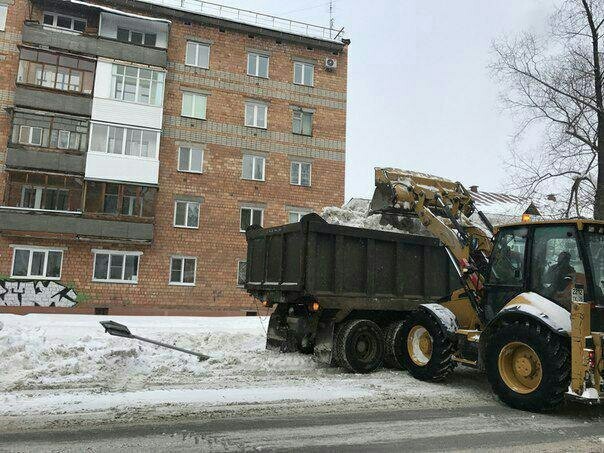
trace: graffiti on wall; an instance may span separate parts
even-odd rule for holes
[[[0,306],[30,306],[53,307],[72,307],[76,304],[77,294],[72,288],[65,286],[58,282],[52,281],[36,281],[0,281]]]

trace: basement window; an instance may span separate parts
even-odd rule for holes
[[[51,279],[60,280],[63,254],[62,250],[51,249],[36,247],[15,247],[13,251],[12,273],[11,278],[24,278]]]

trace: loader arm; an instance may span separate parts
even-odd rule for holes
[[[375,168],[375,181],[376,188],[370,207],[372,212],[386,213],[398,215],[416,215],[425,227],[442,242],[449,252],[459,273],[463,284],[479,316],[482,311],[479,301],[482,297],[484,281],[487,273],[492,244],[490,235],[480,227],[470,221],[469,217],[475,210],[474,203],[469,193],[461,183],[427,175],[390,168]]]

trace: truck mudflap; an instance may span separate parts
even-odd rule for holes
[[[331,318],[319,321],[315,339],[314,355],[316,360],[321,363],[332,365],[335,364],[334,346],[335,326],[336,325],[335,320]]]

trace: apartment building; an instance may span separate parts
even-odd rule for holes
[[[0,0],[0,311],[22,313],[36,311],[101,313],[200,314],[218,310],[231,313],[254,313],[258,306],[244,291],[246,244],[244,230],[253,223],[268,226],[298,221],[303,214],[344,202],[347,41],[328,29],[193,0],[175,7],[135,0],[82,1],[78,0]]]

